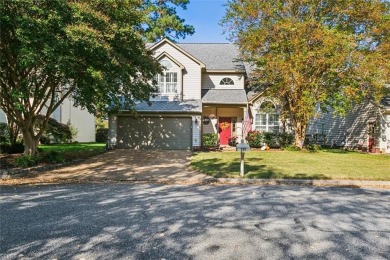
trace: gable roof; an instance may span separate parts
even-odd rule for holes
[[[235,45],[227,43],[178,43],[177,45],[201,61],[206,65],[206,70],[225,70],[241,72],[245,72],[245,68],[244,63],[239,59],[240,55],[238,50]]]
[[[244,89],[203,89],[202,92],[202,103],[213,104],[244,104],[246,105],[248,101],[247,100],[246,93]]]
[[[209,71],[222,71],[237,72],[241,73],[247,71],[243,62],[240,58],[240,54],[238,49],[234,44],[226,43],[174,43],[166,39],[164,39],[156,43],[147,43],[146,47],[151,50],[155,49],[165,43],[169,44],[198,63]]]
[[[166,52],[162,52],[159,56],[156,57],[157,60],[163,59],[165,57],[172,61],[173,62],[182,69],[185,67],[179,62],[167,53]]]
[[[201,61],[195,57],[190,53],[187,52],[181,48],[176,44],[165,38],[164,39],[160,41],[153,44],[147,43],[146,46],[148,49],[152,50],[157,48],[165,43],[170,45],[197,63],[203,68],[205,67],[205,64]]]

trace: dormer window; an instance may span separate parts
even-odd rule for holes
[[[230,78],[226,77],[227,78],[223,78],[220,82],[220,85],[234,85],[234,81]]]

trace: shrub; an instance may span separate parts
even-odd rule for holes
[[[5,143],[9,143],[10,141],[9,131],[9,127],[8,127],[7,123],[0,123],[0,142],[1,144]]]
[[[250,147],[258,148],[263,146],[264,142],[263,135],[260,131],[251,131],[249,132],[248,133],[246,139]]]
[[[51,139],[49,139],[51,138],[45,135],[42,135],[40,138],[40,143],[46,145],[50,144]]]
[[[3,153],[11,154],[22,153],[24,152],[24,145],[20,143],[17,143],[12,146],[9,144],[1,144],[0,147],[0,152]]]
[[[99,128],[101,129],[96,129],[96,142],[99,143],[106,143],[108,138],[108,128]]]
[[[228,145],[231,146],[236,146],[237,144],[237,138],[239,137],[235,136],[233,136],[229,138],[228,141]]]
[[[294,135],[289,133],[279,133],[279,141],[280,147],[285,147],[293,144],[294,139]]]
[[[282,133],[263,132],[257,131],[253,131],[249,132],[246,138],[247,141],[250,146],[255,148],[259,148],[266,144],[267,145],[272,148],[279,148],[287,146],[292,144],[294,137],[292,134]]]
[[[68,124],[64,124],[59,122],[52,118],[49,118],[49,120],[44,133],[44,142],[47,141],[47,138],[52,139],[54,142],[59,143],[71,142],[76,136],[77,134],[77,129],[72,126],[73,125]],[[37,118],[34,128],[41,129],[43,122],[45,117],[42,115],[38,115]]]
[[[13,164],[17,167],[29,167],[37,165],[39,163],[40,159],[38,156],[24,155],[21,156],[16,158]]]
[[[307,144],[309,145],[305,145],[304,147],[306,150],[316,152],[321,150],[322,148],[320,145],[316,144]]]
[[[42,159],[43,162],[52,163],[64,163],[65,161],[64,157],[59,153],[55,151],[51,151],[43,156]]]
[[[213,133],[206,133],[208,134],[203,134],[203,147],[214,147],[218,145],[218,135]]]

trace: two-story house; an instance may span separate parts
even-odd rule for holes
[[[148,148],[163,149],[191,149],[201,146],[202,135],[209,133],[218,134],[220,146],[227,146],[230,137],[237,136],[239,143],[247,130],[257,130],[267,132],[291,131],[286,123],[281,121],[279,116],[280,110],[276,101],[260,93],[248,95],[245,87],[247,72],[238,50],[234,44],[224,44],[202,43],[188,44],[175,43],[165,39],[146,46],[153,51],[156,58],[166,70],[160,75],[155,75],[158,83],[158,92],[155,97],[150,99],[150,106],[145,102],[138,103],[135,108],[136,114],[126,110],[122,110],[109,116],[109,144],[119,148],[142,149]],[[378,108],[372,105],[357,106],[346,118],[335,117],[331,114],[318,116],[311,121],[308,128],[307,137],[309,141],[314,137],[323,144],[341,146],[352,148],[359,146],[368,150],[390,153],[390,104],[388,99],[384,99],[382,108]]]
[[[166,39],[146,46],[153,51],[156,58],[165,67],[165,71],[156,77],[158,84],[158,93],[151,100],[151,106],[146,103],[139,103],[135,108],[138,113],[134,116],[130,111],[123,110],[109,117],[109,142],[119,148],[125,148],[190,149],[201,146],[201,138],[203,133],[218,133],[220,145],[227,145],[230,137],[235,136],[242,137],[242,123],[248,108],[248,102],[246,92],[244,87],[246,74],[244,64],[238,59],[239,53],[235,46],[231,44],[209,44],[205,43],[193,44],[177,44]]]

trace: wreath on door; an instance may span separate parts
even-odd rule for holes
[[[230,123],[228,122],[222,122],[220,125],[220,126],[222,130],[226,130],[230,127]]]

